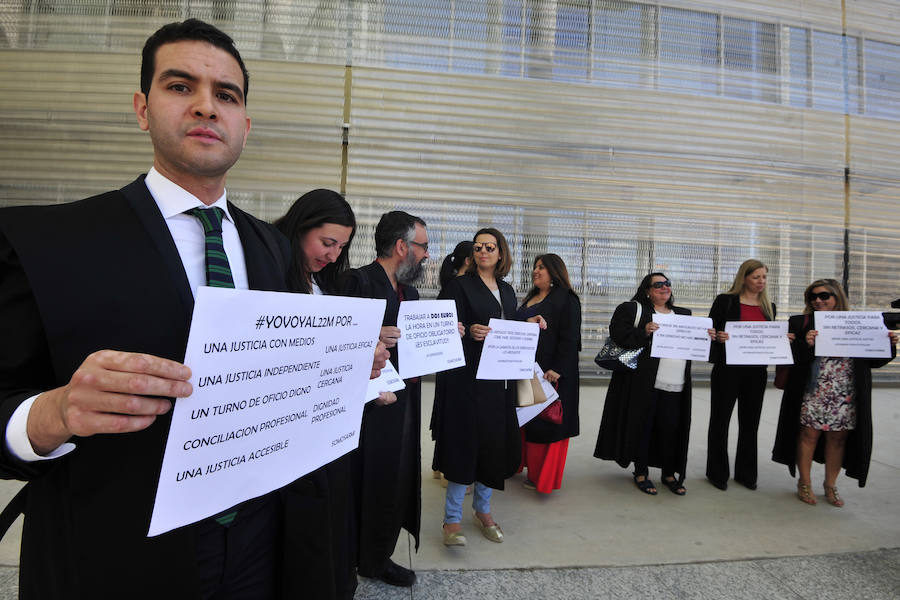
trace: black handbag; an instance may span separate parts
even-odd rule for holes
[[[602,368],[614,371],[626,371],[637,369],[638,358],[644,348],[642,347],[634,349],[624,348],[615,343],[610,336],[606,338],[603,346],[595,357],[594,362]],[[639,322],[642,315],[642,307],[640,303],[635,301],[637,308],[633,327],[637,328]]]

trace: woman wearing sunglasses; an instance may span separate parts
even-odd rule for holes
[[[792,347],[794,361],[782,400],[773,454],[774,461],[787,465],[792,476],[798,471],[797,495],[805,504],[816,505],[816,499],[811,490],[811,467],[813,459],[825,464],[824,486],[825,500],[832,505],[840,508],[845,503],[836,490],[836,479],[843,465],[848,477],[857,479],[860,487],[865,486],[872,449],[871,369],[886,365],[892,358],[877,359],[822,357],[815,357],[815,311],[849,311],[847,298],[839,283],[833,279],[819,279],[806,288],[804,314],[790,317],[789,330],[794,336]],[[890,335],[893,357],[898,334],[892,331]]]
[[[439,412],[434,420],[435,454],[433,468],[441,471],[448,480],[443,527],[443,543],[448,546],[462,546],[467,542],[461,531],[463,504],[466,486],[473,483],[473,521],[485,538],[498,543],[503,542],[503,533],[492,517],[490,505],[492,489],[504,489],[504,481],[516,472],[520,463],[521,445],[516,412],[516,387],[513,381],[475,379],[484,339],[490,330],[487,324],[491,318],[515,319],[516,297],[512,286],[501,279],[510,271],[512,263],[507,243],[502,233],[492,227],[478,230],[473,240],[473,260],[464,275],[450,279],[442,289],[439,298],[455,300],[459,321],[466,327],[463,342],[466,364],[444,374]]]
[[[609,384],[594,456],[601,459],[614,460],[625,469],[634,462],[633,480],[638,489],[646,494],[657,495],[657,488],[649,478],[648,466],[661,468],[661,482],[674,494],[682,496],[686,493],[684,484],[691,416],[691,390],[690,361],[650,357],[652,335],[660,326],[653,321],[654,313],[690,315],[692,311],[674,305],[671,283],[664,273],[654,272],[644,277],[631,300],[616,307],[609,328],[609,335],[617,345],[631,349],[642,348],[635,370],[615,371]]]
[[[738,406],[738,437],[734,473],[734,480],[751,490],[757,488],[757,436],[767,378],[767,365],[726,365],[725,343],[730,337],[724,329],[727,321],[772,321],[776,314],[776,306],[769,300],[766,289],[768,267],[758,260],[750,258],[741,264],[729,291],[716,297],[709,314],[717,334],[710,352],[710,362],[714,362],[710,384],[710,419],[708,433],[708,451],[706,475],[711,484],[721,490],[726,491],[730,472],[727,446],[730,420],[736,402]]]

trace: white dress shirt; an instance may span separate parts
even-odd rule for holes
[[[197,287],[206,284],[205,247],[205,233],[200,220],[184,212],[196,207],[207,208],[199,199],[151,168],[145,179],[145,183],[156,203],[173,239],[186,273],[192,293],[196,294]],[[31,462],[56,458],[66,454],[75,448],[75,444],[67,442],[47,455],[38,455],[34,450],[27,435],[27,419],[32,405],[38,394],[21,403],[14,412],[8,423],[6,433],[6,443],[8,450],[20,460]],[[248,289],[248,279],[243,248],[236,228],[227,206],[227,191],[210,206],[219,206],[224,211],[223,224],[223,241],[236,289]]]

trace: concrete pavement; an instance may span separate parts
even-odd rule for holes
[[[506,542],[497,545],[483,538],[471,521],[463,520],[468,546],[448,549],[441,544],[443,488],[429,476],[433,445],[427,432],[432,387],[423,389],[423,504],[421,545],[418,553],[411,553],[409,541],[403,535],[393,558],[416,570],[420,579],[411,590],[400,590],[362,577],[358,600],[406,598],[503,599],[540,598],[588,599],[597,598],[900,598],[900,387],[877,387],[873,395],[874,451],[868,482],[864,489],[842,475],[837,482],[847,506],[838,510],[822,499],[823,466],[813,466],[813,487],[820,503],[810,507],[795,498],[796,482],[785,468],[770,459],[782,392],[768,386],[759,433],[759,488],[753,492],[732,481],[727,492],[718,491],[704,479],[710,389],[704,384],[695,386],[685,497],[677,497],[661,486],[658,496],[643,495],[633,484],[630,472],[609,461],[600,461],[592,457],[607,387],[584,384],[581,391],[581,435],[571,441],[562,488],[549,496],[523,489],[521,473],[507,482],[507,489],[494,495],[491,511],[505,532]],[[731,426],[731,456],[733,461],[736,433],[736,415]],[[650,477],[659,483],[659,470],[651,469]]]
[[[483,538],[469,519],[463,521],[468,546],[448,549],[441,544],[443,489],[431,476],[432,445],[428,431],[433,385],[427,380],[423,388],[423,503],[421,544],[418,553],[411,552],[409,537],[402,535],[393,559],[416,570],[419,580],[412,589],[395,588],[362,577],[356,599],[490,599],[699,598],[782,598],[786,599],[839,598],[895,599],[900,597],[900,387],[879,387],[873,392],[874,452],[867,487],[859,488],[842,474],[837,483],[847,506],[837,510],[822,499],[822,466],[813,466],[813,487],[820,504],[808,507],[795,497],[795,483],[785,467],[770,460],[781,392],[770,387],[766,395],[759,435],[760,452],[758,489],[752,492],[732,481],[725,493],[712,487],[704,478],[709,400],[708,385],[695,385],[692,429],[685,497],[677,497],[661,486],[658,496],[644,495],[635,488],[629,471],[592,457],[606,391],[605,385],[583,385],[581,392],[581,435],[571,441],[562,489],[548,496],[522,488],[522,474],[509,479],[506,491],[495,493],[491,510],[507,536],[504,544],[494,544]],[[15,598],[20,520],[0,544],[0,600]],[[8,499],[20,484],[0,481],[0,501]],[[736,419],[731,428],[732,460],[736,435]],[[658,470],[651,469],[650,477],[659,483]]]

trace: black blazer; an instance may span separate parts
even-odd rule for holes
[[[383,319],[383,326],[396,326],[400,303],[399,299],[383,267],[377,261],[365,266],[350,270],[343,274],[340,279],[339,286],[343,294],[356,297],[386,299],[386,304]],[[419,300],[419,294],[416,288],[412,286],[400,284],[405,300]],[[397,347],[389,349],[393,366],[398,369]]]
[[[488,325],[490,318],[515,319],[516,307],[516,299],[514,290],[510,284],[502,280],[497,280],[502,306],[497,301],[491,290],[483,283],[477,274],[470,273],[453,279],[441,290],[441,299],[450,298],[456,301],[458,317],[466,329],[463,344],[467,366],[471,371],[473,379],[478,367],[483,342],[474,341],[469,334],[469,329],[472,324]]]
[[[141,176],[124,188],[74,203],[54,206],[9,208],[0,211],[0,322],[4,331],[0,352],[0,426],[4,432],[13,411],[26,397],[66,384],[88,354],[103,348],[145,353],[183,361],[193,306],[192,294],[174,242]],[[22,598],[120,597],[143,598],[196,598],[197,588],[193,538],[196,524],[152,538],[146,538],[171,412],[140,432],[116,435],[98,435],[74,440],[78,448],[60,459],[25,464],[0,447],[0,476],[30,481],[21,549],[20,590]],[[287,240],[272,227],[229,204],[243,247],[251,289],[286,290],[284,273],[290,256]]]
[[[406,388],[397,392],[397,402],[382,407],[372,402],[365,404],[359,447],[354,454],[355,480],[357,491],[360,531],[360,571],[375,572],[384,565],[363,564],[377,556],[381,558],[391,554],[396,541],[396,522],[414,536],[418,549],[421,508],[421,462],[420,439],[421,405],[421,379],[405,379]],[[377,261],[360,268],[348,271],[341,279],[341,288],[345,294],[358,297],[386,299],[383,326],[396,326],[400,301],[383,267]],[[416,287],[400,284],[404,300],[419,300],[419,295]],[[406,507],[402,515],[397,514],[398,490],[404,490],[408,493],[401,504]],[[390,352],[393,365],[399,367],[396,345]],[[407,460],[399,465],[402,456]]]
[[[724,330],[726,321],[740,321],[741,319],[739,295],[724,293],[716,297],[708,315],[713,320],[713,328],[718,331]],[[713,341],[711,343],[709,362],[722,366],[726,365],[725,343]],[[777,313],[774,301],[772,304],[772,318],[774,319]]]
[[[521,443],[516,411],[516,387],[514,382],[475,380],[483,342],[472,341],[468,329],[474,324],[488,325],[490,318],[501,318],[501,305],[477,274],[470,273],[452,279],[442,288],[439,298],[456,300],[458,320],[467,328],[463,343],[466,365],[440,374],[437,383],[435,408],[439,413],[434,421],[435,449],[434,465],[451,481],[468,484],[476,480],[494,489],[503,489],[504,481],[517,471],[521,456]],[[507,319],[515,319],[516,300],[513,288],[506,281],[498,280],[503,316]]]
[[[582,309],[578,296],[572,291],[555,287],[537,306],[538,313],[547,321],[547,329],[541,330],[536,353],[536,361],[544,371],[553,370],[559,374],[558,391],[563,409],[563,422],[559,425],[537,418],[525,424],[526,441],[538,443],[550,443],[579,435],[580,427],[579,412],[579,353],[581,349],[581,327]]]
[[[600,428],[594,454],[596,458],[615,461],[624,468],[637,458],[646,423],[646,416],[657,375],[660,359],[651,357],[652,337],[646,335],[646,325],[653,319],[654,311],[652,306],[642,302],[642,313],[636,328],[633,323],[637,309],[634,300],[620,304],[615,310],[609,326],[610,336],[614,342],[625,348],[643,348],[634,371],[617,371],[613,373],[607,392]],[[690,432],[692,397],[691,361],[686,361],[684,375],[684,386],[679,398],[679,423],[675,433],[677,458],[676,463],[676,473],[679,482],[684,482]],[[654,435],[649,450],[649,466],[662,467],[665,462],[666,454],[674,449],[658,447],[658,439]],[[691,315],[690,309],[672,306],[674,314]]]
[[[782,399],[772,456],[773,461],[786,465],[791,475],[795,475],[797,439],[800,431],[799,421],[803,399],[811,374],[811,364],[815,359],[815,347],[810,348],[805,340],[807,333],[815,326],[812,315],[794,315],[789,318],[789,332],[794,333],[795,338],[791,345],[794,360]],[[883,366],[891,361],[896,355],[896,348],[891,345],[891,358],[872,359],[852,358],[857,422],[856,428],[850,431],[846,440],[842,466],[847,476],[858,480],[859,487],[865,487],[871,458],[873,437],[873,425],[871,403],[872,380],[871,369]],[[816,461],[824,464],[824,436],[820,436],[814,455]]]

